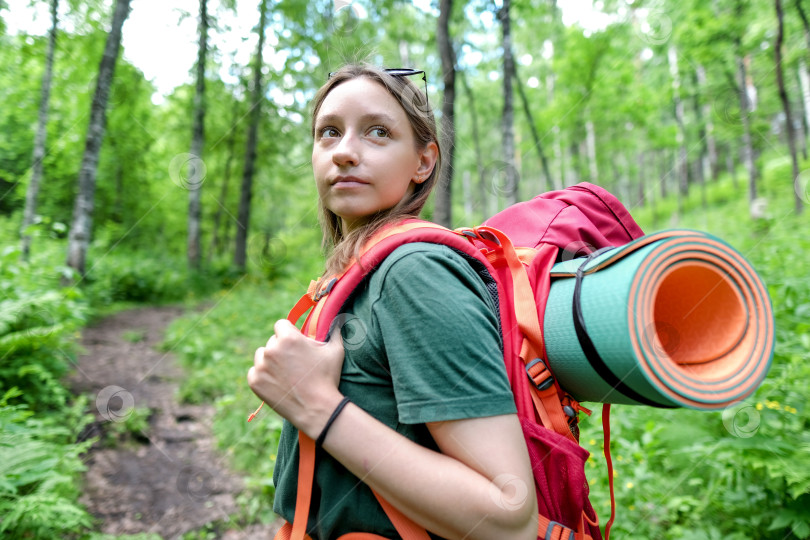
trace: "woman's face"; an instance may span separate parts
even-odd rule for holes
[[[414,189],[415,183],[423,181],[430,175],[439,150],[435,143],[429,143],[424,150],[417,150],[412,128],[405,112],[396,99],[382,85],[368,78],[357,78],[343,82],[331,90],[322,103],[316,120],[312,157],[313,170],[319,194],[326,208],[333,212],[343,220],[344,232],[349,231],[380,210],[392,208]]]

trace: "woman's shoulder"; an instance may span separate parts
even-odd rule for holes
[[[371,294],[400,294],[410,297],[414,295],[442,298],[447,294],[477,297],[489,303],[493,302],[491,296],[481,277],[466,256],[445,245],[426,242],[413,242],[398,247],[384,260],[372,275],[370,282]]]
[[[398,247],[381,263],[381,269],[387,266],[393,266],[399,261],[407,259],[409,263],[417,263],[421,261],[436,261],[437,263],[451,265],[470,265],[462,254],[447,245],[428,242],[409,242]]]
[[[431,277],[438,278],[445,274],[458,277],[459,272],[463,275],[475,278],[477,277],[475,270],[471,267],[470,262],[465,256],[446,245],[427,242],[411,242],[398,247],[382,261],[377,273],[383,276],[391,273],[409,275],[425,278],[426,272],[431,271]]]

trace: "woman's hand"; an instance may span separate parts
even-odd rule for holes
[[[331,413],[342,398],[338,387],[344,356],[344,351],[339,330],[335,330],[329,342],[320,342],[303,335],[293,324],[286,320],[280,320],[273,325],[275,333],[268,341],[265,347],[258,348],[254,356],[254,365],[247,374],[248,383],[252,391],[279,414],[312,438],[316,438],[325,424]]]

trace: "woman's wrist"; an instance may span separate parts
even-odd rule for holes
[[[292,419],[289,419],[298,429],[314,440],[316,440],[330,421],[330,419],[337,408],[345,397],[341,393],[337,392],[334,394],[330,394],[310,403],[301,419],[297,422]]]
[[[339,404],[335,408],[318,436],[315,441],[317,446],[321,446],[323,443],[328,433],[330,428],[340,414],[348,403],[350,403],[350,399],[348,397],[344,397]]]

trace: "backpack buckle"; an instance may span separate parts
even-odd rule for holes
[[[542,359],[536,358],[524,366],[530,382],[540,391],[544,391],[551,387],[554,383],[554,379],[550,371]]]
[[[335,285],[337,281],[337,278],[332,278],[324,287],[313,296],[313,301],[318,302],[322,298],[331,292],[332,289]]]
[[[559,527],[561,529],[559,537],[562,540],[566,531],[568,532],[568,540],[574,540],[575,538],[574,531],[560,523],[555,521],[550,521],[547,527],[545,536],[544,540],[550,540],[555,537],[553,534],[555,527]]]

